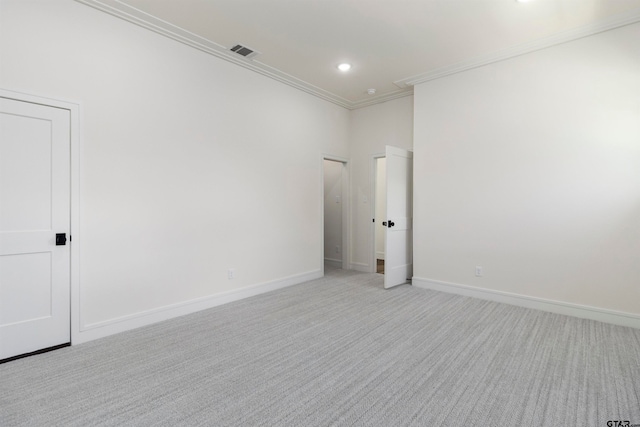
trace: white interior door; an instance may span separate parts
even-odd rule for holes
[[[386,146],[386,186],[387,194],[385,252],[385,266],[384,287],[388,288],[408,282],[412,276],[412,180],[413,152],[396,147]]]
[[[0,98],[0,360],[70,342],[70,245],[62,245],[62,238],[56,238],[57,233],[64,233],[68,239],[70,230],[70,114],[68,110],[4,98]]]

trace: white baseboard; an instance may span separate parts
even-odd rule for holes
[[[450,293],[508,304],[560,314],[640,329],[640,315],[600,308],[534,297],[494,290],[416,277],[412,278],[412,284],[417,287]]]
[[[324,258],[324,264],[335,268],[340,268],[340,270],[343,266],[343,264],[342,260],[328,258]]]
[[[367,273],[371,273],[371,268],[369,264],[352,262],[350,265],[350,269],[353,270]]]
[[[133,329],[178,317],[246,298],[275,290],[295,285],[323,277],[321,269],[246,287],[241,289],[224,292],[218,294],[186,301],[105,321],[82,325],[78,333],[72,337],[72,344],[74,345]]]

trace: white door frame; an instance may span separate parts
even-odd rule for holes
[[[370,258],[370,273],[377,273],[376,240],[376,227],[380,226],[381,223],[387,219],[376,218],[376,192],[377,170],[377,160],[381,158],[386,158],[386,153],[377,153],[372,155],[370,163],[371,188],[370,191],[371,196],[370,198],[371,202],[370,207],[372,220],[370,224],[371,247]]]
[[[81,135],[80,114],[82,109],[79,103],[72,102],[51,98],[32,95],[0,88],[0,97],[69,110],[70,114],[70,172],[71,176],[70,227],[70,261],[71,323],[70,327],[71,333],[71,344],[80,342],[79,337],[81,332],[80,325],[80,270],[79,263],[80,233],[79,229],[80,205],[79,199],[80,193],[80,161]]]
[[[321,172],[320,181],[320,198],[321,202],[320,207],[321,219],[320,230],[321,241],[320,250],[320,262],[322,274],[324,275],[324,183],[324,161],[327,160],[342,163],[343,167],[342,182],[342,269],[350,269],[350,221],[350,162],[348,158],[326,154],[322,154],[320,162],[320,168]]]

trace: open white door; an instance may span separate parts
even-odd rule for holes
[[[396,147],[386,146],[386,165],[387,215],[385,223],[386,227],[384,287],[388,288],[408,282],[412,276],[412,180],[413,152]]]
[[[0,98],[0,360],[64,344],[70,343],[70,248],[66,242],[70,231],[70,114],[68,110],[4,98]]]

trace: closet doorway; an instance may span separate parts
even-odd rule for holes
[[[341,158],[324,156],[322,168],[323,174],[323,255],[322,259],[324,267],[348,269],[348,196],[348,164],[346,160]]]
[[[374,217],[378,223],[375,227],[374,237],[375,257],[375,273],[384,274],[385,252],[385,228],[380,225],[386,218],[386,157],[374,157],[375,184],[375,208]]]

